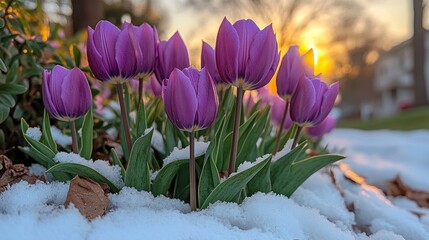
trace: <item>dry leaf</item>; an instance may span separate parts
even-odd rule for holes
[[[66,207],[68,207],[70,203],[73,203],[80,213],[90,220],[103,215],[109,203],[109,201],[105,193],[106,185],[101,186],[100,184],[90,179],[83,178],[76,176],[71,180],[70,185],[65,204]]]
[[[6,190],[7,186],[20,182],[22,180],[26,181],[31,184],[33,184],[38,180],[44,181],[44,177],[42,176],[37,176],[30,174],[28,168],[22,164],[13,164],[11,160],[7,157],[4,155],[0,155],[0,163],[3,167],[3,168],[0,172],[1,177],[0,178],[0,192],[2,192]]]
[[[395,179],[388,182],[386,192],[385,190],[386,195],[394,196],[395,197],[400,196],[404,196],[411,200],[415,201],[420,207],[422,207],[429,208],[429,192],[420,191],[412,189],[404,184],[401,179],[399,175]]]

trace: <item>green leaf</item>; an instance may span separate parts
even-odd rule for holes
[[[149,165],[148,163],[151,159],[151,141],[153,133],[153,130],[147,134],[137,139],[134,144],[132,148],[125,177],[125,186],[133,187],[139,191],[150,191],[150,176]]]
[[[105,183],[109,185],[111,191],[115,193],[119,192],[119,188],[97,171],[87,166],[81,164],[73,163],[57,163],[57,164],[48,169],[46,172],[53,173],[68,173],[73,175],[73,176],[77,175],[91,179],[95,181]]]
[[[265,167],[265,165],[270,163],[271,158],[269,158],[255,165],[250,168],[231,176],[223,182],[216,187],[210,194],[205,201],[201,206],[201,208],[208,208],[209,204],[214,203],[218,201],[224,201],[226,202],[233,201],[253,178]]]
[[[15,61],[10,68],[7,74],[6,79],[6,83],[11,83],[15,81],[18,73],[18,70],[19,66],[18,61]],[[12,92],[8,92],[8,93],[13,94]],[[2,90],[4,86],[5,85],[3,85]]]
[[[75,63],[76,66],[79,67],[80,67],[81,59],[81,52],[79,48],[74,44],[73,43],[72,50]]]
[[[111,148],[110,155],[111,155],[113,164],[119,166],[121,171],[122,180],[126,179],[125,178],[126,173],[125,169],[116,152],[114,148]]]
[[[49,116],[45,108],[43,116],[42,129],[42,135],[48,147],[55,153],[57,152],[57,146],[52,136],[50,122]]]
[[[237,154],[241,151],[243,144],[252,131],[252,127],[254,124],[258,116],[259,111],[258,113],[253,114],[250,118],[239,127],[239,135],[238,139]],[[229,165],[229,160],[232,144],[232,136],[233,132],[229,132],[229,133],[225,138],[223,142],[223,154],[222,159],[226,159],[223,161],[225,165],[222,167],[222,171],[224,169],[228,169]],[[231,111],[230,118],[234,118],[234,115]],[[238,165],[236,160],[236,163],[235,170]]]
[[[128,146],[126,140],[125,134],[125,130],[124,126],[123,121],[120,121],[120,127],[119,132],[120,140],[120,144],[122,148],[125,159],[128,163],[130,155],[129,154],[131,150],[128,149]]]
[[[51,161],[44,155],[39,152],[33,148],[28,147],[24,147],[18,146],[19,151],[20,150],[32,158],[44,167],[47,168],[51,167],[51,166],[55,165],[55,162],[53,160]]]
[[[7,84],[3,84],[1,88],[0,89],[0,94],[6,94],[4,93],[11,94],[22,94],[26,92],[27,90],[27,88],[23,86],[18,84],[8,83]]]
[[[11,108],[16,104],[15,100],[13,96],[9,94],[0,94],[0,103],[7,107]]]
[[[236,160],[236,166],[238,166],[245,161],[249,159],[249,155],[253,152],[252,151],[256,149],[256,145],[257,141],[261,135],[267,124],[267,122],[269,114],[269,107],[266,107],[261,116],[256,119],[254,125],[249,129],[247,134],[243,134],[242,138],[241,143],[239,146],[238,152]]]
[[[57,163],[53,160],[55,156],[55,154],[50,148],[39,142],[31,138],[26,135],[26,132],[29,126],[28,125],[22,117],[21,122],[21,128],[23,136],[26,141],[30,146],[32,148],[36,151],[40,153],[40,157],[44,159],[42,160],[47,163],[45,167],[49,167]]]
[[[166,150],[165,148],[166,153],[170,153],[176,146],[176,141],[174,133],[174,127],[170,121],[168,120],[165,121],[164,139],[164,143]]]
[[[293,163],[291,167],[290,173],[287,177],[288,180],[279,193],[289,197],[291,196],[298,187],[313,174],[325,166],[332,163],[345,158],[344,156],[328,154],[326,155],[322,155],[309,158]]]
[[[210,194],[220,183],[219,173],[215,163],[214,162],[210,148],[215,144],[210,144],[209,148],[206,153],[205,161],[201,174],[198,185],[198,201],[200,207],[205,201]]]
[[[143,102],[141,102],[137,113],[136,126],[137,124],[137,137],[139,137],[143,135],[145,130],[147,127],[145,109],[145,107]]]
[[[299,145],[292,150],[288,153],[274,162],[272,163],[271,172],[271,176],[272,188],[273,192],[277,193],[282,194],[284,186],[286,186],[290,180],[289,176],[291,169],[292,164],[295,160],[300,159],[303,155],[308,144],[305,142]]]
[[[182,166],[190,164],[189,163],[189,159],[183,159],[181,160],[177,160],[170,163],[166,165],[160,170],[155,179],[152,186],[152,190],[153,195],[157,196],[162,194],[166,194],[174,178]]]
[[[269,193],[272,189],[270,173],[271,169],[271,163],[267,163],[262,170],[258,172],[255,176],[247,185],[247,195],[250,196],[256,193],[257,192]],[[269,162],[271,162],[272,156],[270,156],[266,159],[269,159]]]
[[[82,158],[88,159],[92,159],[91,158],[93,147],[93,128],[94,124],[92,110],[92,106],[86,114],[83,121],[82,128],[81,144],[79,154]]]
[[[3,60],[3,59],[0,58],[0,70],[3,72],[7,72],[7,67]]]

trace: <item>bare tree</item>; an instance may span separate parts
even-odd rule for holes
[[[423,17],[424,7],[423,0],[413,0],[414,22],[413,50],[414,54],[414,84],[415,100],[414,105],[419,106],[428,104],[427,96],[426,91],[425,64],[425,30],[423,27]]]

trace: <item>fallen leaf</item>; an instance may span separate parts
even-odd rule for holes
[[[30,174],[28,169],[25,165],[21,164],[13,164],[13,163],[9,158],[4,155],[0,155],[0,165],[4,167],[0,170],[0,192],[1,192],[5,191],[8,186],[19,182],[22,180],[26,181],[31,184],[33,184],[38,180],[43,181],[45,180],[43,176],[37,176]]]
[[[385,190],[386,195],[392,196],[395,197],[400,196],[404,196],[409,199],[414,201],[421,207],[429,208],[429,192],[427,192],[415,190],[405,185],[401,179],[399,175],[395,179],[388,182],[386,192]]]
[[[101,186],[99,183],[92,180],[76,176],[71,180],[69,189],[66,200],[64,205],[67,207],[72,203],[79,211],[83,215],[90,220],[95,218],[104,214],[109,203],[107,196],[105,191],[106,185]]]

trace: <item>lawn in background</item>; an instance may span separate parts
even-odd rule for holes
[[[405,110],[398,114],[394,116],[389,117],[372,119],[364,121],[360,120],[350,120],[344,119],[339,121],[338,128],[353,128],[367,130],[387,129],[396,130],[404,130],[429,129],[429,106],[424,106],[426,107],[421,107]]]

